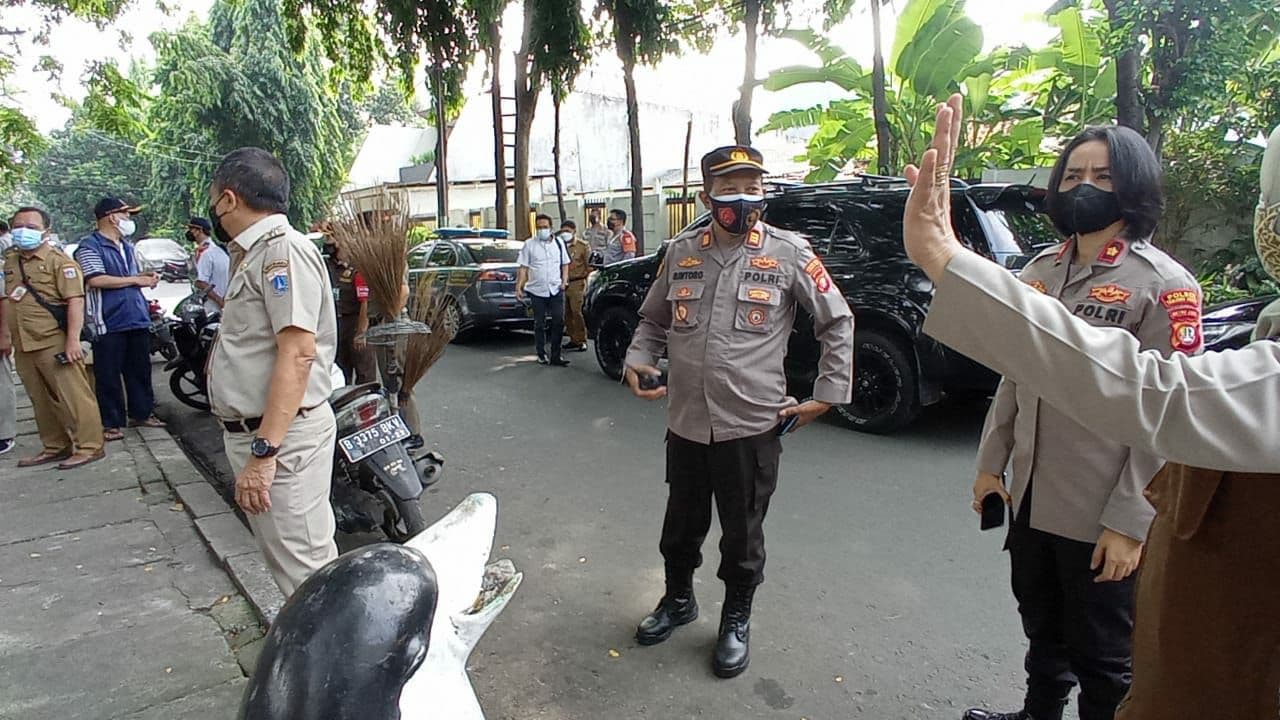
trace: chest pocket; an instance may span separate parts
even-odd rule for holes
[[[699,311],[705,288],[704,283],[697,282],[672,283],[668,293],[667,300],[672,302],[672,328],[678,330],[691,330],[697,328],[699,323]]]
[[[237,272],[230,280],[221,317],[221,325],[227,332],[234,333],[242,332],[246,328],[247,324],[245,313],[244,301],[250,293],[249,270]]]
[[[742,283],[738,287],[735,328],[742,331],[757,333],[767,333],[772,329],[781,304],[781,290],[776,287],[746,283]]]

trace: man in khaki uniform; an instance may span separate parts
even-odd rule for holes
[[[1280,380],[1280,342],[1256,342],[1241,350],[1164,358],[1153,352],[1140,352],[1139,340],[1128,334],[1089,326],[1059,303],[1027,288],[1004,270],[962,248],[950,227],[949,172],[961,125],[962,96],[954,95],[938,112],[936,135],[920,166],[906,168],[913,189],[903,219],[907,254],[937,285],[925,329],[930,335],[1030,389],[1077,423],[1105,417],[1108,437],[1171,462],[1147,490],[1158,512],[1149,537],[1137,599],[1132,688],[1116,715],[1118,720],[1166,720],[1170,718],[1275,718],[1280,711],[1280,536]],[[1280,133],[1272,137],[1265,172],[1280,173]],[[1280,201],[1264,188],[1258,217],[1264,218]],[[1255,225],[1255,234],[1280,230],[1264,222]]]
[[[1003,380],[988,413],[978,457],[978,476],[973,489],[975,511],[987,495],[997,492],[1015,511],[1005,548],[1010,552],[1012,586],[1029,644],[1025,662],[1027,685],[1023,709],[1009,714],[976,708],[965,712],[964,720],[1060,720],[1071,689],[1078,683],[1080,720],[1111,720],[1130,685],[1135,572],[1155,511],[1142,493],[1164,463],[1162,458],[1114,442],[1106,434],[1102,417],[1084,426],[1041,401],[1031,389]],[[1158,162],[1141,136],[1124,127],[1100,126],[1083,131],[1066,146],[1050,178],[1049,213],[1069,241],[1040,254],[1023,269],[1019,279],[1060,302],[1091,325],[1122,328],[1138,338],[1143,349],[1196,353],[1201,347],[1199,286],[1192,274],[1146,239],[1159,217],[1160,177]],[[1001,479],[1012,455],[1012,484],[1007,492]],[[1114,158],[1124,158],[1125,167],[1112,167]]]
[[[14,365],[32,401],[37,427],[43,447],[39,454],[20,460],[19,467],[33,467],[60,461],[60,470],[81,466],[105,457],[103,430],[98,407],[88,380],[79,336],[84,324],[84,279],[78,264],[48,243],[49,215],[39,208],[21,207],[11,219],[14,244],[4,255],[4,283],[7,323],[14,348]],[[53,313],[65,314],[65,330]]]
[[[654,399],[667,395],[667,388],[646,389],[639,378],[659,375],[654,366],[665,350],[670,363],[667,451],[669,495],[660,544],[665,566],[666,592],[655,610],[640,623],[636,641],[647,646],[666,640],[677,627],[698,617],[691,579],[702,558],[700,549],[711,524],[711,504],[715,499],[723,535],[718,575],[727,585],[712,669],[724,679],[743,673],[749,663],[749,625],[754,589],[762,582],[765,557],[763,523],[777,480],[782,435],[790,422],[804,426],[836,404],[850,402],[853,385],[853,317],[842,294],[804,239],[760,222],[764,206],[762,157],[754,148],[733,145],[712,151],[702,159],[704,202],[712,209],[713,227],[687,233],[673,240],[641,309],[641,321],[627,354],[625,379],[639,398]],[[800,404],[787,395],[783,363],[798,304],[813,316],[814,334],[823,347],[812,400]]]
[[[227,245],[231,261],[231,273],[218,336],[209,361],[209,399],[212,411],[223,423],[226,454],[236,477],[236,501],[244,510],[275,580],[286,598],[312,573],[336,557],[335,522],[329,499],[336,428],[334,416],[327,402],[331,392],[330,369],[335,357],[336,326],[329,278],[318,249],[287,222],[289,183],[284,167],[268,152],[255,148],[243,148],[226,155],[216,172],[210,188],[211,212],[215,235]]]
[[[589,264],[590,246],[577,235],[575,221],[565,219],[560,230],[560,236],[565,245],[570,261],[566,291],[565,326],[570,342],[564,346],[564,350],[580,352],[586,351],[587,332],[583,312],[583,308],[587,278],[591,271]]]

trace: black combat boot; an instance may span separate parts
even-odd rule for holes
[[[966,711],[962,716],[962,720],[1036,720],[1024,710],[1012,713],[1006,713],[996,712],[978,708],[974,708]]]
[[[639,625],[636,632],[636,641],[643,646],[655,645],[668,639],[677,627],[693,622],[698,616],[698,606],[692,588],[692,571],[667,572],[666,591],[653,612],[646,616]]]
[[[733,678],[745,671],[749,663],[749,625],[755,586],[739,585],[727,585],[724,605],[722,611],[719,629],[719,637],[713,656],[713,672],[720,678]]]

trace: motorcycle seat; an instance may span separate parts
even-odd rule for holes
[[[372,382],[359,385],[342,387],[333,392],[329,399],[329,403],[335,411],[339,409],[347,404],[364,395],[374,392],[379,392],[381,385],[377,382]]]

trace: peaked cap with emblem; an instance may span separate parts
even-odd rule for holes
[[[701,161],[701,168],[704,179],[743,170],[750,170],[765,174],[769,173],[763,164],[763,156],[759,151],[749,146],[741,145],[732,145],[718,148],[704,155]]]

